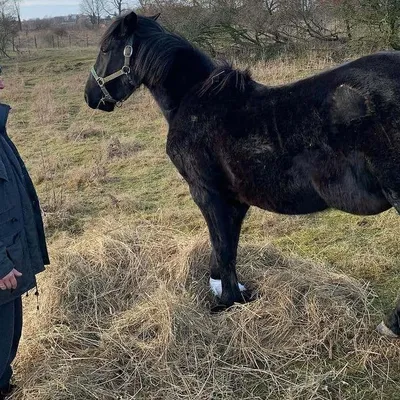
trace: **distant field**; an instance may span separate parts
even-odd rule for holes
[[[15,47],[22,53],[35,53],[37,50],[42,51],[49,48],[83,48],[97,46],[100,38],[106,29],[106,25],[102,25],[97,29],[88,29],[84,27],[72,29],[55,23],[53,26],[46,29],[31,30],[22,31],[14,41]]]
[[[2,100],[13,106],[8,130],[26,161],[41,198],[50,245],[52,264],[40,278],[40,312],[33,295],[25,299],[26,315],[24,337],[16,369],[20,390],[13,398],[17,400],[112,399],[222,400],[235,399],[395,399],[399,397],[400,381],[399,344],[378,336],[373,330],[400,292],[400,217],[390,210],[377,217],[357,217],[335,211],[300,217],[286,217],[252,209],[245,223],[239,252],[238,269],[241,278],[259,294],[258,300],[218,315],[208,313],[213,300],[208,290],[207,264],[210,251],[205,223],[190,197],[187,187],[165,154],[167,127],[154,101],[146,90],[140,90],[112,115],[90,110],[84,103],[83,90],[89,69],[97,54],[95,48],[79,49],[45,50],[5,62],[4,74],[8,87],[2,94]],[[306,76],[333,65],[329,60],[306,58],[297,62],[282,60],[253,67],[253,77],[264,83],[279,84]]]

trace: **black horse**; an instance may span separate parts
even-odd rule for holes
[[[91,108],[110,111],[125,100],[142,84],[151,91],[169,124],[167,154],[189,185],[192,197],[201,210],[208,225],[213,250],[210,262],[212,289],[225,307],[244,300],[243,286],[238,283],[235,267],[238,244],[242,222],[251,205],[282,214],[307,214],[333,208],[357,215],[373,215],[394,207],[400,212],[400,54],[395,52],[380,53],[364,57],[329,71],[291,84],[277,87],[264,86],[252,80],[248,72],[238,71],[227,65],[219,65],[184,39],[168,32],[156,22],[157,17],[142,17],[132,12],[115,21],[105,34],[97,60],[86,85],[85,100]],[[392,336],[400,336],[400,301],[379,330]]]

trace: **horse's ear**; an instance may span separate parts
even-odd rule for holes
[[[155,21],[160,17],[161,13],[158,13],[153,16],[151,16],[149,17]]]
[[[136,13],[132,11],[126,15],[125,14],[124,21],[124,29],[126,32],[124,33],[133,33],[137,26],[137,24],[138,18]]]

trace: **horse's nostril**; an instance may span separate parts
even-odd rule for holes
[[[89,103],[89,101],[87,93],[84,94],[85,101],[88,105]]]

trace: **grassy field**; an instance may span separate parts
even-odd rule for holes
[[[140,90],[120,109],[111,115],[90,110],[83,101],[83,89],[96,49],[47,50],[4,63],[7,86],[1,100],[13,106],[8,130],[27,163],[41,198],[50,245],[52,263],[39,280],[39,312],[33,294],[25,299],[25,330],[15,371],[19,388],[14,400],[115,399],[221,400],[226,399],[399,399],[400,379],[399,343],[379,337],[373,330],[400,292],[399,258],[400,254],[399,218],[392,210],[372,218],[357,217],[334,211],[302,217],[286,217],[252,209],[244,225],[238,263],[240,278],[259,295],[257,300],[218,315],[209,312],[213,299],[208,290],[208,259],[210,251],[205,224],[184,183],[165,154],[167,126],[148,91]],[[282,60],[253,67],[254,77],[261,82],[277,84],[307,76],[333,64],[327,59],[306,58],[297,62]]]

